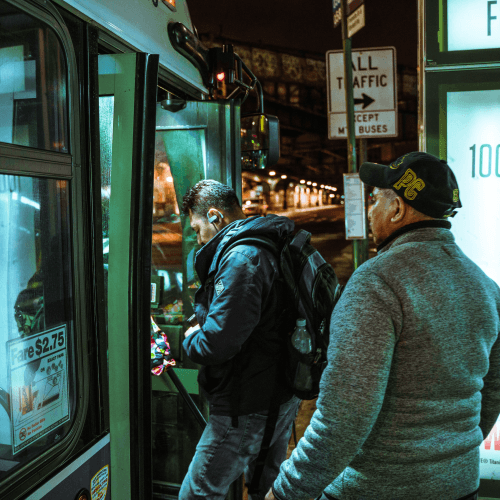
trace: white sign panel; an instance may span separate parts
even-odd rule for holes
[[[10,341],[7,344],[10,375],[12,438],[13,454],[17,453],[39,439],[47,433],[61,425],[69,419],[67,344],[67,336],[66,325],[31,336]]]
[[[384,137],[394,137],[398,135],[397,126],[397,92],[396,69],[396,50],[393,46],[385,48],[371,48],[352,51],[353,86],[355,118],[355,134],[357,138]],[[329,139],[347,138],[344,72],[344,56],[343,51],[328,51],[327,57],[328,101],[329,125]]]
[[[359,31],[359,30],[365,26],[365,8],[364,3],[361,7],[348,16],[347,21],[348,36],[349,38]]]
[[[359,174],[355,173],[351,174],[344,174],[345,215],[346,237],[347,240],[367,238],[365,208],[364,186],[360,179]]]
[[[477,91],[449,92],[447,96],[447,160],[457,179],[460,190],[460,196],[463,206],[451,221],[452,231],[459,246],[486,274],[500,285],[500,262],[498,256],[498,247],[500,243],[500,212],[498,208],[498,200],[500,196],[500,139],[498,133],[500,129],[500,90],[479,90]],[[485,479],[500,479],[500,418],[492,431],[480,447],[480,476]]]
[[[500,48],[500,3],[497,1],[473,0],[447,0],[447,15],[448,51]]]

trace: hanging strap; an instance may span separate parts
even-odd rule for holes
[[[281,362],[278,366],[277,376],[269,410],[268,416],[266,420],[266,424],[259,454],[256,460],[256,465],[250,485],[247,485],[249,495],[260,494],[260,487],[259,485],[271,443],[276,427],[280,409],[279,397],[280,391],[278,381],[278,374],[281,367]]]

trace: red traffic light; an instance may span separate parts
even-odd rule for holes
[[[221,82],[222,81],[225,79],[225,74],[226,73],[222,72],[216,75],[217,80]]]

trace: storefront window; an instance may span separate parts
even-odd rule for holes
[[[73,334],[68,201],[69,181],[0,174],[0,415],[0,479],[49,448],[64,436],[69,428],[75,400],[74,379]]]
[[[52,151],[68,152],[67,93],[67,67],[62,48],[54,32],[40,21],[26,14],[9,4],[0,1],[0,142],[32,147]]]

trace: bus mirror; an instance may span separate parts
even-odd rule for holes
[[[280,155],[279,121],[276,116],[263,114],[252,114],[241,117],[241,146],[242,170],[253,170],[262,169],[274,165],[278,162]]]

